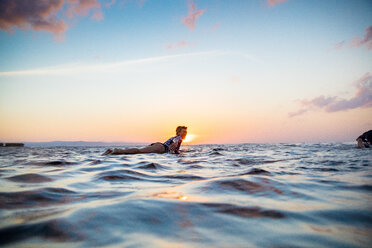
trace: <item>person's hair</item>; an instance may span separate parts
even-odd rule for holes
[[[185,126],[178,126],[176,129],[176,134],[179,135],[179,133],[180,133],[182,129],[186,129],[187,131],[187,127]]]

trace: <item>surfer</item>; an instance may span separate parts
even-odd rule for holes
[[[372,130],[370,130],[366,132],[361,135],[356,139],[358,148],[369,148],[372,142]]]
[[[169,152],[178,154],[179,153],[179,149],[182,142],[185,138],[187,134],[187,127],[185,126],[178,126],[176,129],[176,136],[170,138],[165,142],[163,143],[159,142],[153,143],[145,147],[141,148],[132,148],[124,149],[116,148],[112,149],[108,149],[101,155],[107,155],[111,154],[115,155],[124,154],[129,154],[152,153],[167,153]]]

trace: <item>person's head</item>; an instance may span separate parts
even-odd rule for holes
[[[185,126],[178,126],[176,129],[176,135],[183,137],[182,138],[182,139],[186,139],[185,138],[187,134],[187,127]]]

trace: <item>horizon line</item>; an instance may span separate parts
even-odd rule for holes
[[[325,143],[354,143],[354,141],[298,141],[294,142],[250,142],[228,143],[195,143],[189,144],[189,142],[182,143],[182,145],[232,145],[253,144],[304,144]],[[0,141],[0,144],[13,143],[33,144],[52,143],[59,143],[57,142],[66,143],[94,143],[113,144],[117,144],[140,145],[150,143],[152,142],[137,142],[115,141],[85,141],[83,140],[73,141],[57,140],[53,140],[51,141],[22,141],[6,142]]]

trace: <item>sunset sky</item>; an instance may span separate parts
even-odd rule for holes
[[[0,142],[21,142],[66,140],[140,142],[164,141],[174,134],[177,125],[187,125],[194,139],[190,144],[205,143],[341,142],[352,141],[363,132],[372,129],[372,0],[230,0],[53,0],[1,0],[0,5]]]

